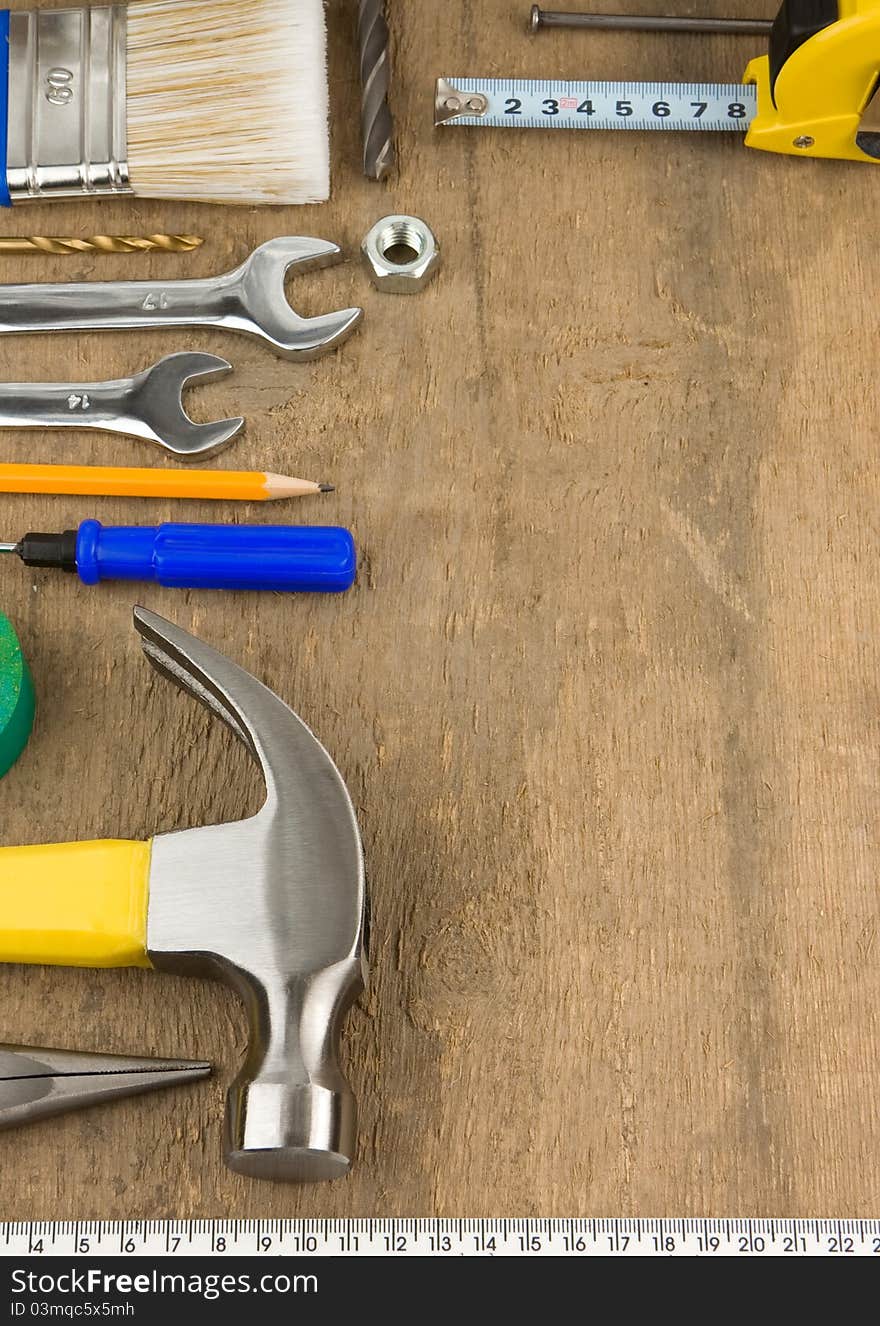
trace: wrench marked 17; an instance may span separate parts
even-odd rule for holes
[[[360,321],[364,310],[352,307],[309,318],[301,317],[288,302],[285,285],[291,267],[306,271],[338,261],[342,254],[337,244],[311,237],[280,236],[261,245],[237,268],[213,277],[161,282],[73,282],[0,285],[0,334],[47,331],[121,330],[180,326],[220,328],[261,339],[283,358],[302,361],[314,359],[339,345]]]

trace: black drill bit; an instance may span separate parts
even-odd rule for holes
[[[388,101],[390,79],[389,32],[385,17],[384,0],[359,0],[358,30],[362,95],[363,170],[366,177],[377,181],[384,179],[395,163],[395,152],[393,140],[393,121]]]

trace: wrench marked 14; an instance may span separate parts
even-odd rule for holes
[[[184,352],[171,355],[132,377],[97,383],[0,383],[0,427],[21,428],[89,428],[128,435],[156,443],[180,460],[216,453],[241,431],[245,421],[239,416],[210,423],[196,423],[189,418],[183,406],[182,392],[192,380],[205,382],[225,376],[232,368],[228,361],[218,356],[199,352]]]

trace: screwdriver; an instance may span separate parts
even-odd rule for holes
[[[57,533],[27,533],[18,543],[0,543],[0,553],[16,554],[28,566],[60,569],[77,573],[82,582],[91,586],[107,579],[150,581],[166,587],[242,590],[340,592],[352,586],[356,571],[356,553],[351,533],[340,527],[165,523],[156,527],[103,527],[99,521],[89,518],[76,529]]]

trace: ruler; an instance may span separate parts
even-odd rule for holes
[[[757,113],[757,88],[749,84],[706,83],[586,82],[465,78],[437,80],[435,99],[435,125],[598,130],[729,131],[744,133]]]
[[[880,1256],[880,1220],[799,1219],[390,1219],[200,1220],[0,1223],[0,1257],[128,1258],[322,1256],[439,1257],[486,1256],[568,1257],[615,1256]]]

